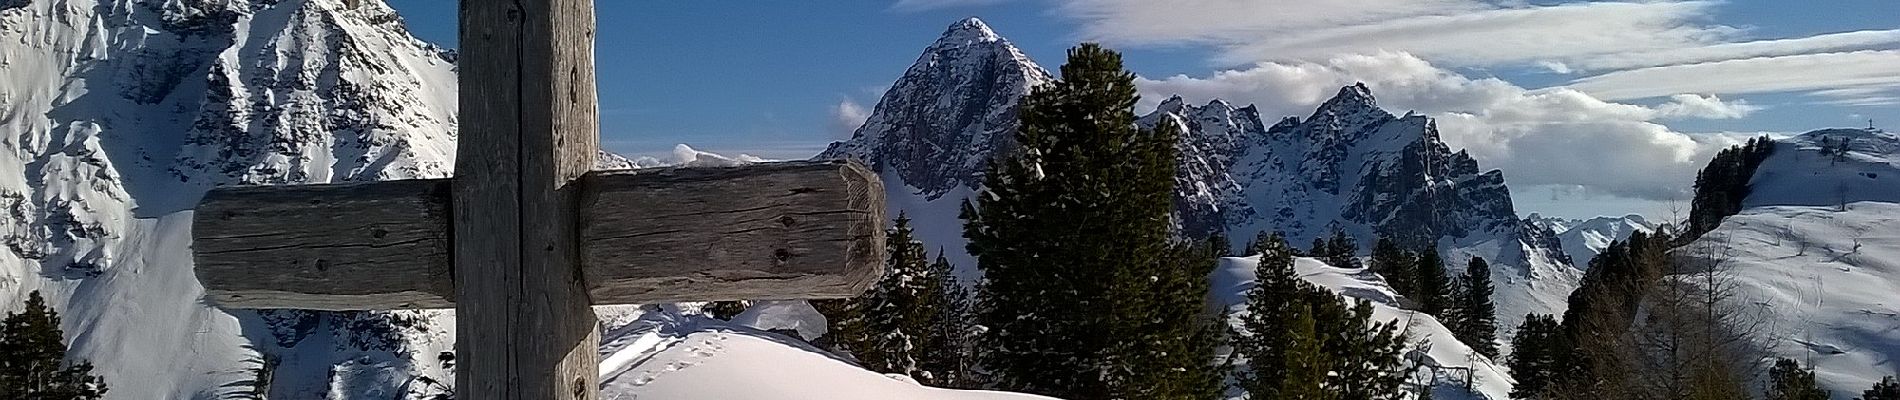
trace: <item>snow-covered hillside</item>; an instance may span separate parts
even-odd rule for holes
[[[1475,353],[1470,347],[1455,339],[1449,330],[1435,316],[1398,308],[1397,294],[1378,276],[1362,269],[1337,268],[1312,258],[1296,258],[1295,271],[1302,279],[1338,293],[1351,301],[1363,299],[1372,302],[1375,322],[1397,321],[1404,330],[1408,343],[1408,366],[1418,366],[1411,383],[1416,384],[1431,382],[1436,399],[1478,399],[1505,400],[1516,382],[1499,362]],[[1226,307],[1236,318],[1244,313],[1246,292],[1253,288],[1259,256],[1223,258],[1211,278],[1210,296],[1217,306]],[[1462,373],[1433,374],[1428,366],[1471,368],[1471,391],[1465,391],[1466,379]]]
[[[1816,368],[1818,380],[1841,400],[1868,388],[1883,376],[1900,374],[1900,286],[1900,180],[1900,134],[1854,129],[1819,130],[1776,142],[1775,150],[1755,173],[1743,212],[1723,220],[1719,227],[1685,248],[1691,252],[1726,263],[1746,302],[1760,306],[1768,322],[1771,350],[1779,356],[1797,359]],[[1847,140],[1849,151],[1840,159],[1820,153],[1822,137],[1831,142]]]
[[[648,306],[627,315],[629,322],[609,328],[602,337],[602,399],[749,399],[872,400],[895,399],[939,400],[1034,400],[1048,397],[999,392],[948,390],[922,386],[901,375],[885,375],[871,372],[798,340],[758,329],[789,327],[781,321],[758,323],[784,316],[740,316],[733,324],[683,312],[675,306]],[[812,322],[823,328],[821,319]],[[758,306],[747,314],[759,313]],[[784,302],[803,306],[804,302]]]
[[[1620,217],[1612,217],[1604,216],[1581,220],[1545,217],[1533,212],[1526,220],[1541,227],[1557,233],[1557,238],[1577,269],[1588,269],[1588,262],[1613,242],[1627,239],[1633,232],[1654,232],[1658,226],[1641,215],[1631,214]]]
[[[31,290],[42,290],[61,312],[74,357],[92,360],[112,387],[109,399],[213,398],[251,392],[267,380],[273,398],[394,397],[412,378],[445,378],[436,354],[449,348],[443,312],[316,313],[296,311],[224,312],[207,307],[189,266],[190,208],[208,187],[225,184],[292,183],[443,177],[452,163],[455,132],[453,54],[410,37],[394,11],[376,0],[203,1],[17,1],[0,4],[0,125],[0,144],[12,150],[0,153],[0,198],[8,212],[0,214],[7,251],[0,253],[0,305],[10,309]]]

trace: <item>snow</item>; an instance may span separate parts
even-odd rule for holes
[[[1400,309],[1397,305],[1397,295],[1380,277],[1363,269],[1337,268],[1313,258],[1295,258],[1295,271],[1302,279],[1339,294],[1350,301],[1365,300],[1372,302],[1375,323],[1397,320],[1409,342],[1407,357],[1419,365],[1471,368],[1471,392],[1465,392],[1465,381],[1462,374],[1444,374],[1430,377],[1437,399],[1478,399],[1505,400],[1515,383],[1505,367],[1479,354],[1458,340],[1432,315]],[[1259,256],[1223,258],[1210,278],[1210,301],[1236,315],[1244,314],[1246,292],[1252,289]],[[1413,382],[1424,381],[1420,375]]]
[[[1725,262],[1745,301],[1763,307],[1772,352],[1815,368],[1818,381],[1840,399],[1866,389],[1883,376],[1900,374],[1900,282],[1900,185],[1884,181],[1900,177],[1900,139],[1890,133],[1850,129],[1818,131],[1777,142],[1776,149],[1756,173],[1744,210],[1685,248],[1691,254]],[[1854,139],[1846,161],[1837,162],[1816,152],[1820,136]]]
[[[1547,218],[1534,213],[1525,219],[1556,232],[1564,252],[1572,259],[1574,267],[1587,270],[1589,261],[1614,242],[1624,240],[1636,232],[1652,233],[1659,227],[1641,215],[1631,214],[1619,217],[1602,216],[1584,220],[1569,220],[1557,218]]]
[[[737,318],[731,323],[683,313],[679,307],[646,307],[647,312],[626,325],[608,329],[603,338],[602,399],[681,400],[827,399],[854,400],[912,399],[923,400],[1026,400],[1050,398],[1038,396],[986,391],[950,390],[923,386],[900,376],[888,376],[869,371],[799,340],[745,326],[738,320],[774,321],[801,320],[800,313],[811,308],[802,301],[788,301],[746,311],[754,316]],[[788,312],[792,315],[772,315]]]

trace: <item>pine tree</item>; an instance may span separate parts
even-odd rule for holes
[[[1408,377],[1400,359],[1405,347],[1404,336],[1396,320],[1379,323],[1372,323],[1373,310],[1370,301],[1359,300],[1350,308],[1334,293],[1324,288],[1310,287],[1308,297],[1323,297],[1331,301],[1310,300],[1321,307],[1316,313],[1323,332],[1334,332],[1322,344],[1325,353],[1332,357],[1332,374],[1327,381],[1326,387],[1339,395],[1341,399],[1397,400],[1404,397],[1403,385]]]
[[[1415,255],[1401,248],[1396,242],[1382,235],[1375,243],[1372,254],[1369,267],[1371,271],[1378,274],[1402,297],[1415,298],[1417,294],[1414,282],[1416,275],[1415,269],[1418,262]]]
[[[1216,258],[1233,256],[1229,240],[1225,234],[1216,231],[1204,240],[1209,255]]]
[[[1428,248],[1419,256],[1415,269],[1414,282],[1418,296],[1417,302],[1420,311],[1436,316],[1443,316],[1445,311],[1453,306],[1450,280],[1444,267],[1443,261],[1436,249]]]
[[[829,345],[852,355],[867,369],[878,372],[904,374],[920,380],[930,374],[920,366],[926,350],[925,342],[934,329],[943,303],[939,278],[934,267],[930,265],[922,243],[915,240],[909,217],[900,213],[886,237],[886,274],[878,280],[868,292],[852,299],[814,302],[814,307],[827,317]]]
[[[954,273],[954,267],[940,251],[936,261],[931,264],[925,292],[934,296],[933,312],[929,313],[928,331],[919,351],[919,367],[922,373],[916,377],[920,383],[937,387],[960,388],[972,388],[975,383],[969,375],[971,327],[968,322],[970,303],[970,294],[958,281]]]
[[[1803,369],[1796,360],[1780,358],[1768,372],[1770,382],[1763,398],[1765,400],[1828,400],[1827,392],[1819,388],[1815,380],[1814,373]]]
[[[1177,132],[1174,124],[1161,124],[1151,131],[1135,127],[1133,107],[1137,98],[1132,74],[1123,69],[1119,54],[1094,44],[1083,44],[1071,50],[1057,82],[1035,89],[1021,101],[1018,152],[995,160],[984,176],[986,191],[962,207],[969,250],[987,279],[978,289],[976,319],[982,326],[980,363],[998,388],[1069,398],[1129,398],[1162,399],[1210,398],[1217,395],[1211,344],[1213,328],[1202,312],[1211,260],[1170,240]]]
[[[1327,242],[1328,252],[1326,262],[1330,265],[1343,268],[1360,268],[1364,267],[1357,257],[1358,251],[1357,242],[1340,228],[1335,226]]]
[[[1562,363],[1570,347],[1564,342],[1562,328],[1551,314],[1529,314],[1518,328],[1512,339],[1513,352],[1507,363],[1517,384],[1509,395],[1513,398],[1528,399],[1543,393],[1565,373]]]
[[[1255,288],[1247,293],[1246,312],[1241,319],[1245,333],[1236,336],[1235,349],[1249,360],[1248,370],[1240,376],[1239,385],[1254,398],[1272,399],[1288,397],[1286,385],[1293,381],[1298,372],[1290,369],[1293,362],[1311,360],[1321,356],[1299,354],[1293,334],[1297,320],[1304,313],[1311,320],[1313,308],[1303,303],[1306,288],[1294,270],[1293,250],[1286,243],[1284,237],[1276,233],[1257,243],[1255,248],[1261,256],[1255,271]]]
[[[1900,400],[1900,382],[1897,383],[1894,376],[1886,376],[1881,381],[1876,383],[1872,388],[1863,392],[1858,400]]]
[[[1276,396],[1260,395],[1255,398],[1270,398],[1294,400],[1330,400],[1339,398],[1338,394],[1327,390],[1325,384],[1331,364],[1322,348],[1322,336],[1317,330],[1315,316],[1310,306],[1301,304],[1291,307],[1292,314],[1285,341],[1284,373],[1275,390]]]
[[[1479,353],[1489,357],[1495,357],[1499,354],[1496,344],[1496,308],[1491,299],[1494,289],[1490,279],[1490,268],[1484,259],[1474,256],[1469,262],[1466,270],[1460,279],[1455,310],[1451,312],[1453,325],[1452,330],[1456,337]]]
[[[102,378],[91,375],[92,366],[89,362],[79,361],[66,366],[63,362],[66,350],[57,313],[48,308],[38,291],[30,292],[23,311],[10,314],[0,323],[0,398],[13,399],[56,400],[99,399],[108,390]]]
[[[1400,358],[1404,343],[1396,321],[1373,324],[1371,303],[1362,300],[1350,307],[1339,295],[1300,279],[1294,271],[1292,250],[1286,246],[1283,238],[1276,235],[1262,243],[1263,254],[1256,270],[1256,287],[1248,293],[1247,312],[1241,319],[1245,333],[1235,338],[1235,349],[1248,359],[1248,370],[1239,377],[1239,386],[1253,398],[1397,399],[1405,377]],[[1304,325],[1310,318],[1318,343],[1309,343]],[[1318,381],[1319,391],[1313,392],[1314,376],[1324,377]],[[1316,372],[1304,368],[1315,363],[1322,367]]]

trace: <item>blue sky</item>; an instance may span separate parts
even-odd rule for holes
[[[944,28],[959,19],[977,15],[1050,70],[1059,65],[1064,50],[1080,40],[1101,41],[1121,50],[1151,101],[1175,93],[1197,102],[1217,98],[1260,105],[1267,114],[1300,114],[1342,83],[1365,81],[1395,114],[1414,109],[1435,116],[1452,146],[1469,148],[1487,167],[1503,168],[1517,193],[1520,210],[1575,216],[1632,212],[1663,214],[1709,154],[1736,137],[1762,133],[1795,133],[1819,127],[1865,125],[1868,117],[1900,127],[1900,18],[1900,2],[1886,0],[1754,1],[1557,2],[1510,0],[1360,0],[1325,2],[1278,0],[901,0],[894,2],[598,2],[598,59],[604,147],[623,154],[665,156],[678,142],[718,153],[748,153],[769,158],[802,158],[849,134],[853,122]],[[455,44],[455,1],[390,0],[419,37],[445,46]]]

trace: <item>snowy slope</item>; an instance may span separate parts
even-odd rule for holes
[[[767,325],[731,323],[683,313],[674,307],[647,307],[629,323],[607,330],[602,339],[602,399],[682,400],[829,399],[850,400],[914,399],[923,400],[1029,400],[1050,398],[1023,394],[939,389],[922,386],[902,376],[887,376],[866,370],[798,340],[757,329],[786,327],[782,324]],[[781,316],[753,316],[751,321],[774,320]]]
[[[1754,175],[1743,212],[1723,220],[1719,227],[1687,247],[1692,253],[1725,261],[1748,302],[1761,306],[1769,325],[1773,352],[1814,365],[1820,382],[1842,400],[1869,387],[1883,376],[1900,374],[1900,288],[1900,180],[1900,145],[1900,136],[1890,133],[1852,129],[1817,131],[1778,141],[1774,152]],[[1838,162],[1817,152],[1820,138],[1851,139],[1847,159]]]
[[[1430,375],[1430,368],[1420,368],[1410,383],[1417,384],[1429,381],[1433,384],[1435,397],[1439,399],[1480,399],[1505,400],[1515,383],[1503,366],[1476,353],[1453,337],[1449,330],[1432,315],[1398,309],[1396,294],[1381,278],[1362,269],[1336,268],[1312,258],[1296,258],[1295,270],[1302,279],[1338,293],[1350,301],[1367,300],[1373,302],[1374,322],[1397,321],[1404,328],[1409,345],[1407,356],[1413,366],[1429,365],[1472,368],[1472,392],[1464,390],[1465,382],[1463,374]],[[1246,292],[1253,288],[1259,256],[1223,258],[1210,280],[1212,287],[1210,295],[1217,305],[1225,307],[1236,316],[1244,314]]]
[[[1640,215],[1630,214],[1619,217],[1603,216],[1587,219],[1575,219],[1543,216],[1537,213],[1532,213],[1524,220],[1540,228],[1555,232],[1564,252],[1568,255],[1577,269],[1588,269],[1588,262],[1613,242],[1627,239],[1632,233],[1639,232],[1649,233],[1657,230],[1659,225]]]

